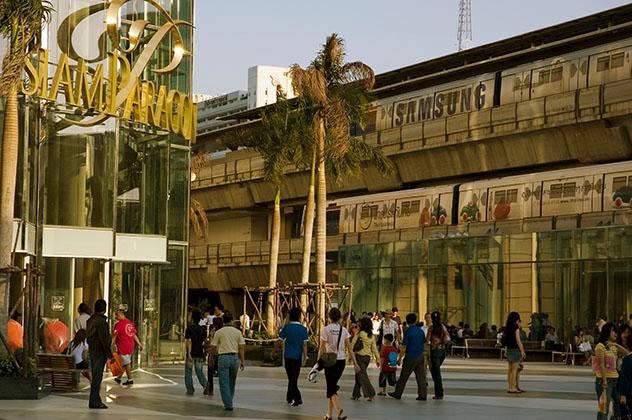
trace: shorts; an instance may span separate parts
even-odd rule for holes
[[[507,358],[508,362],[513,363],[519,363],[521,360],[521,354],[519,349],[508,349],[507,352]]]
[[[119,354],[122,366],[126,366],[131,364],[132,360],[132,355],[130,354],[127,355]]]
[[[79,363],[76,364],[76,369],[86,370],[90,368],[89,363],[87,360],[84,360]]]
[[[397,385],[396,384],[396,372],[392,371],[388,372],[389,371],[380,371],[379,378],[379,385],[381,388],[385,388],[388,381],[388,385],[393,386]]]

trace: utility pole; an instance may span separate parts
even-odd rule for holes
[[[472,32],[471,9],[471,0],[459,0],[459,13],[457,37],[457,41],[458,51],[470,48],[472,44]]]

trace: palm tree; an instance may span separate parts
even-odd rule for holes
[[[364,114],[370,99],[369,91],[374,85],[375,79],[373,69],[361,62],[345,62],[344,40],[335,33],[328,37],[313,62],[305,70],[296,64],[290,69],[294,91],[312,104],[313,114],[313,125],[317,191],[316,212],[316,281],[323,286],[326,282],[326,202],[327,198],[326,169],[333,170],[336,178],[344,174],[358,170],[366,158],[376,161],[378,168],[388,169],[389,165],[380,150],[370,146],[350,135],[352,124],[364,124]],[[320,323],[324,323],[324,311],[325,307],[324,294],[320,292],[318,307]],[[304,244],[311,243],[306,236]],[[306,217],[306,224],[313,222]],[[303,281],[306,276],[304,263]],[[305,233],[310,230],[306,226]]]
[[[281,223],[281,214],[280,210],[281,198],[281,189],[283,185],[285,169],[292,163],[296,163],[300,155],[300,146],[301,140],[309,129],[304,113],[298,112],[288,100],[279,85],[277,89],[277,101],[273,109],[262,113],[260,126],[246,135],[248,145],[258,151],[264,160],[264,169],[265,179],[273,183],[275,190],[272,225],[270,239],[269,274],[269,288],[277,287],[277,273]],[[276,323],[274,295],[269,293],[266,317],[266,324],[272,334],[276,334]]]
[[[52,6],[48,0],[0,0],[0,35],[8,41],[8,48],[3,60],[0,78],[0,96],[5,97],[4,127],[1,150],[0,194],[0,270],[7,270],[12,264],[12,236],[14,209],[15,191],[17,172],[19,136],[19,129],[18,88],[28,54],[34,49],[37,38],[40,34],[43,23],[49,20]],[[8,276],[0,277],[0,331],[6,332],[8,308]]]

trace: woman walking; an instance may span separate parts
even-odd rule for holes
[[[345,348],[350,354],[356,373],[359,369],[349,341],[350,333],[340,324],[341,314],[340,310],[336,308],[332,308],[328,315],[330,322],[321,332],[318,356],[319,366],[324,366],[327,388],[326,394],[328,399],[328,406],[326,415],[324,417],[325,420],[331,420],[334,408],[337,413],[337,420],[346,420],[347,417],[343,415],[343,409],[340,403],[337,393],[339,389],[338,383],[344,371],[346,357]]]
[[[446,357],[446,347],[450,340],[450,336],[445,326],[441,321],[441,316],[438,311],[434,311],[431,315],[432,323],[428,330],[427,342],[430,347],[430,370],[434,385],[434,390],[435,394],[433,399],[439,400],[443,399],[444,395],[441,372],[440,368]]]
[[[374,357],[378,368],[380,365],[380,358],[372,331],[372,321],[366,317],[359,320],[359,331],[353,338],[351,345],[354,353],[358,368],[355,374],[355,384],[351,399],[354,400],[360,399],[360,390],[368,401],[373,401],[376,394],[367,373],[367,369],[371,361],[371,357]]]
[[[619,401],[617,389],[618,376],[617,367],[617,355],[618,351],[617,344],[617,334],[615,325],[612,323],[606,323],[602,327],[598,341],[598,343],[595,347],[595,355],[593,359],[593,370],[596,376],[595,388],[600,408],[597,415],[597,420],[607,420],[609,411],[610,402],[612,401],[615,416],[619,413]],[[605,392],[605,407],[601,397]]]
[[[520,326],[521,322],[520,315],[516,312],[511,312],[508,316],[503,336],[502,343],[507,349],[508,371],[508,388],[507,392],[513,394],[525,392],[519,388],[520,363],[525,360],[526,356],[520,335]]]

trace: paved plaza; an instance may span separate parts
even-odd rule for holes
[[[446,400],[440,401],[416,402],[416,387],[412,377],[401,401],[379,396],[374,402],[350,400],[354,372],[348,367],[341,382],[341,397],[348,419],[402,419],[426,417],[434,420],[451,419],[502,419],[523,420],[569,418],[580,420],[595,419],[596,403],[593,394],[594,380],[589,368],[564,366],[539,363],[527,364],[522,387],[528,392],[517,396],[505,394],[505,364],[500,361],[448,359],[445,366]],[[322,419],[326,406],[323,376],[318,384],[310,384],[304,379],[308,369],[304,369],[300,384],[305,404],[297,408],[285,404],[285,374],[282,368],[257,367],[249,366],[238,378],[234,413],[223,411],[216,378],[214,396],[204,396],[198,386],[194,396],[185,395],[181,366],[168,365],[148,372],[138,372],[133,388],[125,388],[115,384],[111,377],[104,381],[109,410],[97,411],[87,409],[88,388],[72,393],[54,393],[38,401],[0,401],[0,419],[54,419],[75,420],[87,418],[147,419],[196,418],[275,419]],[[371,374],[377,386],[377,372],[373,367]]]

